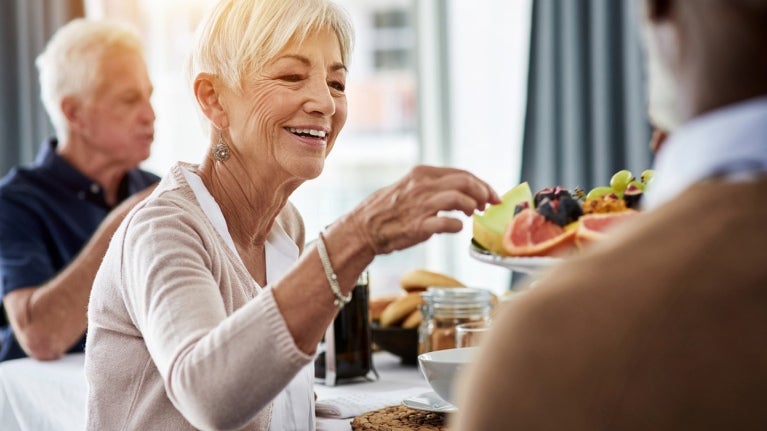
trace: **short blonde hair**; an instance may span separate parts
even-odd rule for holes
[[[353,44],[353,28],[346,11],[330,0],[221,0],[211,11],[199,27],[196,45],[190,58],[188,74],[191,83],[199,73],[207,72],[217,76],[230,89],[241,91],[243,82],[251,75],[258,72],[290,42],[294,40],[301,43],[311,32],[328,27],[334,31],[339,41],[343,63],[348,67]]]
[[[39,76],[41,99],[59,138],[64,139],[69,131],[67,120],[61,110],[61,101],[68,96],[87,96],[103,82],[104,78],[101,74],[101,61],[105,54],[117,48],[122,48],[132,50],[143,55],[142,43],[136,32],[130,28],[118,23],[102,21],[93,21],[81,18],[70,21],[56,32],[36,60]]]

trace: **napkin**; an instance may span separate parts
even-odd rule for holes
[[[380,392],[350,393],[339,396],[317,400],[315,408],[317,416],[321,417],[336,418],[351,418],[362,414],[371,411],[394,405],[401,404],[404,399],[422,394],[426,391],[423,387]]]

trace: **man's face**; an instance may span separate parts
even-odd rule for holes
[[[646,57],[646,68],[648,80],[648,109],[651,122],[657,128],[670,133],[681,125],[681,117],[679,111],[678,101],[679,85],[670,63],[672,54],[676,48],[676,41],[668,23],[660,24],[652,22],[645,16],[642,23],[644,36],[644,42]]]
[[[100,74],[101,82],[85,102],[80,132],[83,140],[94,154],[110,160],[115,164],[130,170],[149,157],[151,144],[154,137],[154,126],[155,114],[150,102],[150,98],[153,90],[143,58],[140,53],[127,49],[116,49],[102,57]]]

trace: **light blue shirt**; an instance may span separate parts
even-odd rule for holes
[[[712,177],[723,176],[734,181],[751,179],[760,174],[767,173],[767,97],[759,97],[712,111],[690,121],[673,133],[662,147],[656,158],[654,179],[644,195],[644,209],[655,208],[671,200],[696,182]]]

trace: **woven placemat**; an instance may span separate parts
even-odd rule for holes
[[[356,417],[352,420],[351,425],[353,431],[409,431],[413,430],[422,431],[447,431],[446,422],[446,413],[437,413],[412,409],[402,405],[397,405],[369,412]]]

